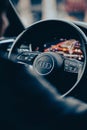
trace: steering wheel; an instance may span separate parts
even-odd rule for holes
[[[41,76],[48,80],[48,81],[54,85],[61,94],[62,96],[60,97],[63,97],[67,95],[77,86],[83,75],[85,70],[86,64],[86,51],[85,44],[87,43],[87,39],[85,35],[80,29],[80,28],[73,24],[73,23],[62,20],[44,20],[46,21],[41,21],[36,23],[32,25],[26,29],[17,37],[10,50],[9,53],[8,58],[18,63],[23,64],[28,68],[32,69],[37,75],[37,76]]]

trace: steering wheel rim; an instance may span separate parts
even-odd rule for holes
[[[86,43],[82,43],[82,44],[86,44],[87,43],[87,39],[86,36],[82,30],[74,24],[70,22],[63,20],[59,20],[55,19],[53,20],[42,20],[38,22],[36,22],[36,23],[31,25],[31,26],[26,29],[20,34],[19,35],[16,39],[12,46],[11,47],[10,52],[9,50],[8,58],[11,59],[11,56],[14,48],[17,43],[21,37],[23,37],[24,34],[30,29],[36,25],[40,23],[40,24],[44,22],[56,21],[57,23],[57,21],[60,22],[64,22],[64,24],[68,24],[77,30],[78,32],[81,36],[85,42]],[[61,97],[65,97],[66,96],[70,93],[73,91],[71,90],[75,90],[73,89],[77,86],[84,74],[84,73],[86,66],[86,50],[84,46],[84,63],[82,71],[78,79],[74,85],[66,92],[62,95],[61,96]]]

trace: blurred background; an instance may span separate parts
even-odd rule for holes
[[[24,25],[26,27],[33,23],[34,22],[44,19],[47,19],[56,18],[69,20],[73,21],[71,20],[78,21],[83,21],[87,22],[87,0],[12,0],[12,1],[14,4],[22,22]]]

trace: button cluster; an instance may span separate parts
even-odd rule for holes
[[[82,63],[78,62],[80,61],[70,59],[66,59],[65,61],[64,70],[65,71],[73,73],[78,73],[80,68],[82,67]]]
[[[36,56],[38,56],[38,52],[33,52],[35,53],[31,52],[22,52],[21,54],[17,56],[17,60],[21,62],[23,62],[28,64],[32,64]]]

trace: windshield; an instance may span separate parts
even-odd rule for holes
[[[18,14],[18,15],[22,22],[24,26],[24,27],[28,27],[31,24],[40,20],[56,18],[57,19],[63,19],[73,21],[83,21],[87,22],[87,0],[11,0],[11,1],[13,4]]]

